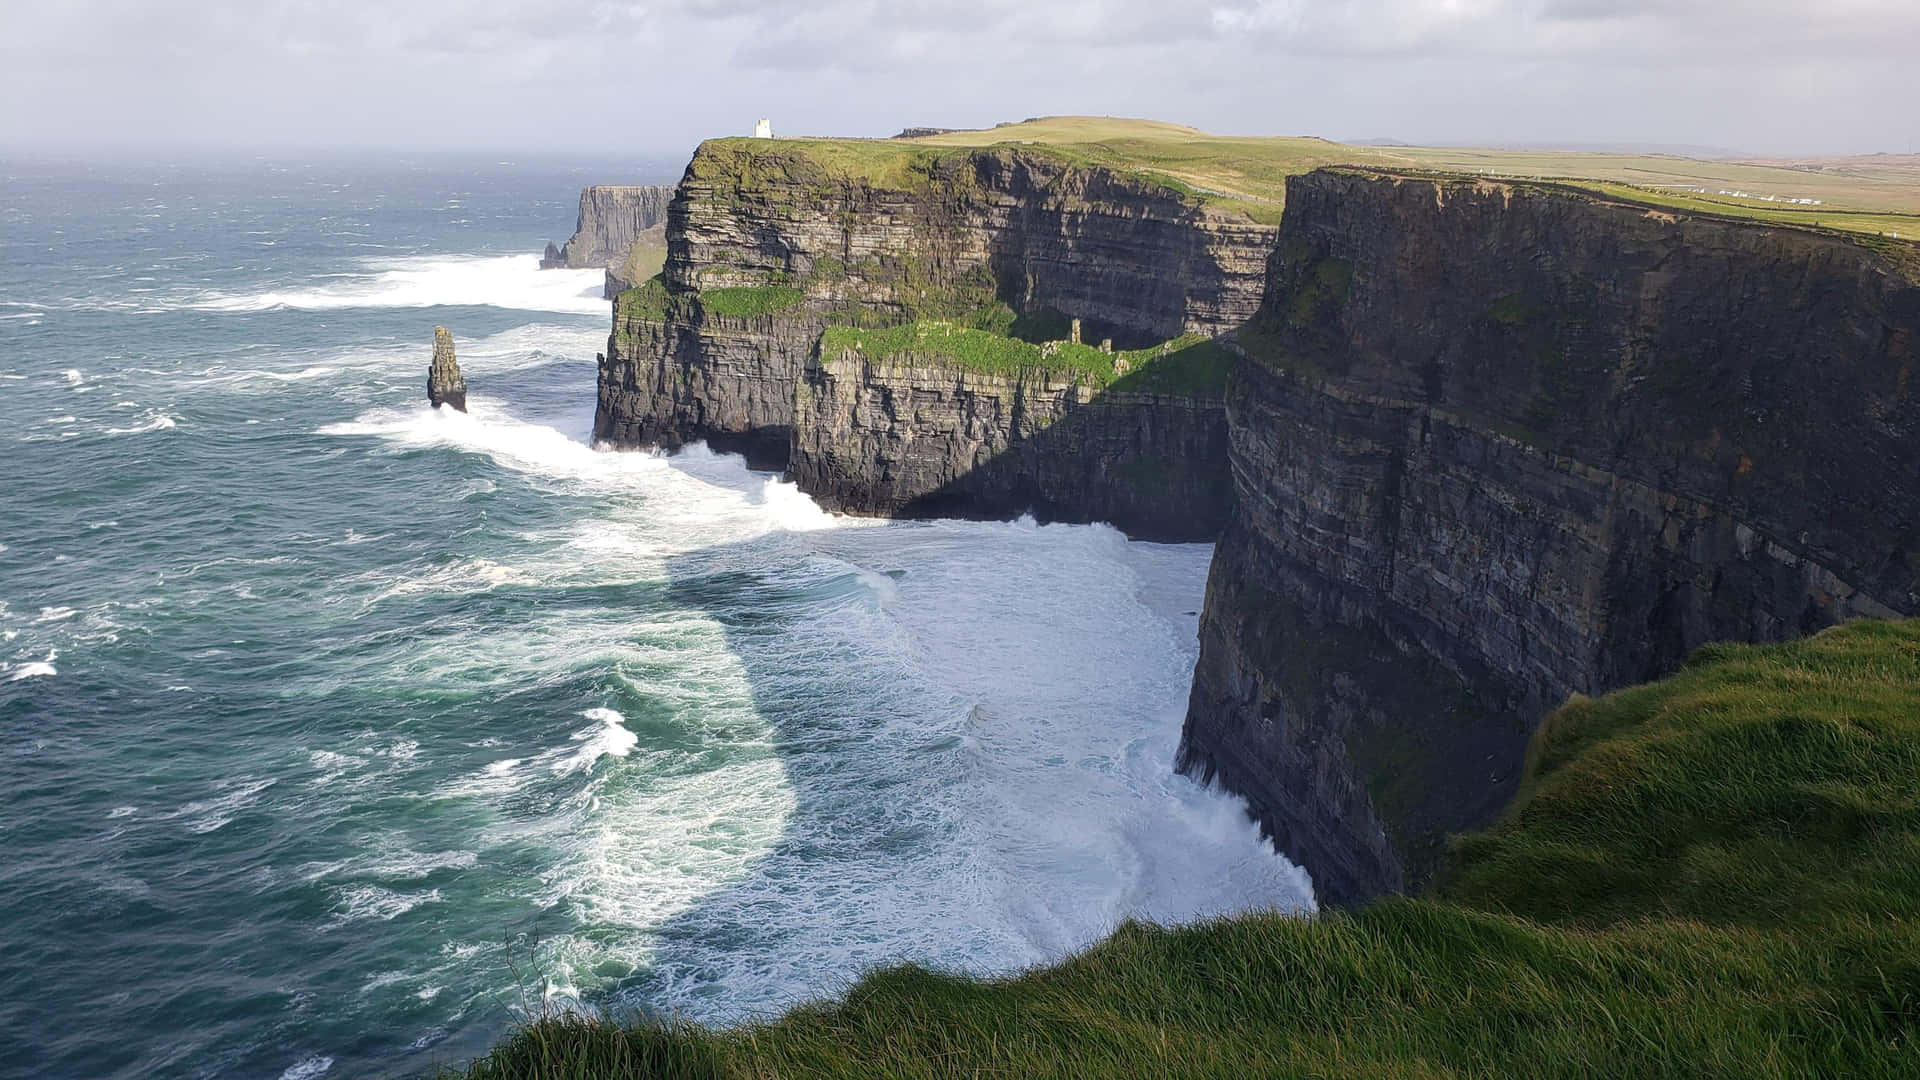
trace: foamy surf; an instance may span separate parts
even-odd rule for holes
[[[1171,774],[1207,550],[1133,544],[1111,529],[1012,523],[886,522],[825,514],[791,484],[699,446],[677,454],[617,453],[590,446],[593,358],[607,332],[597,273],[544,272],[488,254],[360,261],[341,238],[373,238],[356,190],[324,213],[275,204],[256,218],[169,196],[214,243],[260,229],[278,245],[214,248],[179,261],[132,251],[76,269],[50,263],[22,297],[88,313],[70,342],[58,317],[4,373],[22,470],[64,478],[0,502],[5,703],[32,768],[80,779],[15,793],[40,802],[12,834],[45,879],[1,913],[50,1008],[82,1015],[107,979],[158,1004],[103,1041],[76,1035],[44,1071],[63,1074],[407,1075],[484,1048],[514,1016],[516,963],[536,993],[726,1021],[836,990],[871,965],[907,960],[987,974],[1012,970],[1091,943],[1129,914],[1169,919],[1306,900],[1304,888],[1233,803]],[[472,415],[431,411],[418,401],[431,325],[450,325],[474,390]],[[76,908],[118,929],[111,949],[47,914]],[[477,193],[460,212],[498,235],[538,235],[546,220],[486,226]],[[266,997],[220,993],[222,971],[285,990]],[[415,233],[387,250],[442,248],[464,236]],[[100,334],[138,343],[137,352],[102,354]]]
[[[551,878],[546,902],[577,904],[633,934],[623,942],[571,937],[553,942],[552,973],[571,992],[589,992],[594,969],[614,959],[652,972],[638,991],[647,1004],[713,1020],[748,1015],[834,988],[873,963],[910,959],[984,973],[1011,971],[1088,945],[1128,916],[1173,921],[1258,907],[1311,908],[1304,875],[1271,852],[1235,800],[1204,790],[1172,771],[1209,548],[1134,544],[1109,527],[945,522],[890,523],[832,517],[787,484],[702,448],[673,456],[595,451],[580,437],[518,419],[497,402],[478,401],[469,415],[411,407],[372,410],[322,433],[409,448],[436,446],[483,455],[528,482],[595,496],[597,512],[564,548],[487,575],[519,574],[533,588],[632,578],[698,581],[748,571],[810,600],[747,602],[762,618],[781,611],[779,634],[713,639],[712,652],[632,653],[633,670],[679,671],[670,684],[646,677],[633,685],[644,697],[674,693],[712,719],[735,713],[748,730],[770,723],[770,737],[729,734],[720,745],[784,750],[669,784],[635,782],[676,759],[646,746],[619,709],[589,708],[568,749],[496,760],[459,784],[458,791],[521,799],[545,776],[586,778],[568,858]],[[665,925],[693,914],[713,927],[735,926],[776,900],[784,912],[746,940]],[[729,657],[735,674],[711,682],[692,677],[695,657]],[[640,642],[717,627],[704,618],[637,634]],[[472,575],[437,587],[468,590],[486,581]],[[781,832],[809,858],[782,857]],[[735,837],[727,848],[710,849],[714,829]],[[587,650],[598,638],[571,632]]]
[[[638,737],[624,727],[625,718],[615,710],[601,707],[583,711],[583,717],[597,722],[598,726],[574,733],[573,739],[583,745],[577,753],[554,764],[554,771],[564,774],[578,769],[590,771],[601,757],[626,758],[638,743]]]
[[[205,311],[252,312],[286,309],[316,311],[349,308],[419,308],[439,306],[485,306],[526,311],[604,314],[609,306],[600,295],[605,278],[600,270],[540,270],[537,256],[489,256],[457,255],[368,259],[363,272],[329,279],[325,284],[271,290],[243,295],[210,295],[189,305]]]
[[[177,425],[174,418],[162,412],[155,411],[143,422],[129,427],[119,428],[110,427],[105,429],[105,434],[112,435],[136,434],[174,429]]]

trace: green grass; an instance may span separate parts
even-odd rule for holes
[[[752,317],[769,315],[788,310],[800,304],[805,297],[799,289],[783,285],[709,288],[697,293],[701,304],[709,312],[730,317]]]
[[[1920,917],[1920,623],[1858,623],[1792,644],[1764,647],[1717,645],[1700,650],[1683,672],[1664,682],[1569,705],[1550,718],[1535,738],[1526,782],[1508,822],[1462,844],[1450,894],[1475,906],[1583,926],[1605,925],[1649,915],[1758,927],[1866,925],[1879,919]]]
[[[1105,352],[1097,347],[1060,340],[1035,342],[1009,335],[1020,328],[1020,320],[1009,320],[1003,332],[944,321],[924,320],[880,330],[830,325],[821,338],[821,355],[831,357],[850,351],[878,361],[936,366],[1001,376],[1038,372],[1070,376],[1089,386],[1129,392],[1216,396],[1224,391],[1232,356],[1219,344],[1198,335],[1187,335],[1144,349]],[[1031,319],[1031,327],[1053,329],[1053,321],[1042,316]]]
[[[1136,350],[1123,353],[1131,362],[1130,370],[1114,379],[1107,387],[1109,391],[1218,397],[1225,393],[1235,356],[1218,342],[1199,335],[1186,335],[1163,344],[1156,349]]]
[[[778,174],[821,182],[854,177],[882,187],[913,188],[923,185],[935,164],[989,146],[1020,146],[1077,165],[1100,166],[1195,197],[1200,203],[1267,223],[1278,222],[1288,178],[1321,166],[1350,165],[1429,170],[1512,179],[1552,179],[1667,206],[1785,224],[1804,224],[1871,235],[1895,232],[1907,240],[1920,238],[1920,158],[1860,158],[1793,163],[1708,161],[1671,155],[1346,145],[1312,137],[1220,136],[1177,124],[1120,118],[1066,116],[912,139],[784,138],[772,141],[737,138],[709,141],[695,158],[694,173],[709,169],[751,186],[758,178]],[[1820,208],[1761,201],[1768,195],[1778,198],[1820,198]],[[1722,189],[1750,192],[1756,199],[1717,195]],[[1693,187],[1707,189],[1700,195],[1679,190]]]
[[[659,320],[667,316],[669,304],[669,295],[663,278],[658,273],[637,285],[622,292],[615,298],[616,323],[622,318],[630,316]]]
[[[870,974],[839,1002],[801,1007],[775,1020],[727,1030],[554,1016],[526,1026],[465,1073],[474,1080],[538,1077],[1779,1077],[1906,1077],[1920,1065],[1920,624],[1861,621],[1789,645],[1708,647],[1671,679],[1565,707],[1536,736],[1521,794],[1505,821],[1455,845],[1451,868],[1430,897],[1384,899],[1357,911],[1303,919],[1258,913],[1176,929],[1126,923],[1107,940],[1058,965],[999,980],[975,980],[905,967]]]

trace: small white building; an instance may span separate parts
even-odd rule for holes
[[[753,137],[761,139],[769,139],[773,138],[773,134],[770,119],[762,117],[756,124],[754,130]]]

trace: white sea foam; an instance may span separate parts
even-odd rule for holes
[[[335,915],[337,921],[342,923],[363,920],[389,921],[421,905],[442,902],[440,889],[431,889],[421,893],[405,893],[373,885],[354,885],[337,889],[338,902]]]
[[[484,456],[503,471],[497,484],[591,497],[591,514],[527,536],[519,555],[464,553],[430,570],[352,584],[370,595],[400,596],[415,579],[434,591],[471,592],[510,582],[548,589],[648,582],[686,591],[672,606],[551,606],[531,620],[489,625],[405,647],[414,688],[516,688],[559,671],[592,671],[622,687],[621,703],[528,722],[548,734],[444,783],[434,796],[491,807],[501,834],[555,853],[524,899],[544,910],[560,906],[590,932],[551,935],[539,961],[563,993],[605,985],[601,970],[639,969],[646,1002],[710,1020],[764,1010],[842,985],[869,965],[907,959],[979,972],[1006,972],[1087,945],[1130,915],[1173,921],[1252,907],[1311,908],[1305,876],[1271,852],[1237,802],[1172,773],[1195,647],[1194,626],[1211,549],[1131,543],[1108,527],[947,522],[889,523],[827,515],[790,485],[699,447],[671,457],[590,449],[583,435],[520,420],[496,400],[474,397],[471,415],[415,407],[373,409],[321,433],[405,451],[431,447]],[[386,911],[406,894],[360,896],[360,918]],[[435,978],[449,978],[481,961],[449,952]],[[756,629],[733,630],[744,612]]]
[[[391,571],[382,571],[379,576],[392,582],[368,600],[369,606],[390,598],[421,593],[451,593],[485,591],[504,586],[532,584],[535,579],[525,571],[483,558],[459,559],[423,575],[405,576],[393,581]]]
[[[174,429],[177,425],[174,418],[157,410],[150,410],[143,422],[128,427],[104,429],[107,435],[122,435]]]
[[[38,677],[51,677],[59,674],[51,662],[29,662],[12,668],[8,677],[8,682],[17,682]]]
[[[336,1060],[329,1056],[316,1055],[304,1059],[283,1071],[279,1080],[315,1080],[330,1070]]]
[[[417,880],[447,869],[470,869],[478,865],[478,853],[464,850],[422,853],[402,849],[380,851],[344,860],[309,864],[296,869],[295,875],[306,881],[373,878],[390,884]]]
[[[581,714],[588,719],[596,721],[599,725],[575,733],[572,738],[583,745],[577,753],[553,764],[554,770],[563,774],[578,769],[591,770],[597,760],[604,756],[627,757],[638,743],[638,737],[624,726],[624,717],[614,710],[598,706]]]
[[[243,295],[209,295],[191,305],[204,310],[246,312],[286,308],[316,310],[351,308],[406,308],[469,305],[532,311],[603,314],[609,306],[600,295],[604,276],[600,270],[539,270],[537,256],[451,255],[369,259],[361,273],[310,286],[284,288]]]
[[[275,779],[236,778],[215,784],[222,794],[190,802],[174,810],[157,816],[162,820],[183,820],[189,833],[200,834],[216,831],[228,824],[237,813],[256,804],[261,794],[276,783]]]

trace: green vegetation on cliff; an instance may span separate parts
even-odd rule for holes
[[[805,297],[799,289],[784,285],[709,288],[697,293],[704,310],[721,315],[735,317],[752,317],[773,314],[798,306]]]
[[[1309,920],[1261,913],[1174,929],[1134,924],[1065,963],[1002,980],[975,980],[906,967],[871,974],[838,1003],[806,1006],[775,1020],[726,1031],[555,1017],[529,1025],[467,1071],[474,1080],[528,1077],[1372,1076],[1700,1077],[1914,1076],[1920,1064],[1920,623],[1856,622],[1788,645],[1707,647],[1671,679],[1565,707],[1540,729],[1519,800],[1499,826],[1458,842],[1450,871],[1430,897],[1391,899]]]
[[[667,317],[669,305],[669,294],[663,278],[657,273],[636,286],[620,293],[615,299],[616,327],[624,317],[636,317],[657,320]]]
[[[709,141],[694,160],[695,175],[707,170],[751,186],[755,177],[803,176],[824,184],[843,177],[893,189],[921,187],[940,165],[987,147],[1019,147],[1076,165],[1098,166],[1186,194],[1217,209],[1244,213],[1260,222],[1278,222],[1288,177],[1323,166],[1352,165],[1564,181],[1606,194],[1693,211],[1870,234],[1896,233],[1905,240],[1920,238],[1920,162],[1890,164],[1869,158],[1794,163],[1705,161],[1668,155],[1348,145],[1310,137],[1220,136],[1177,124],[1120,118],[1066,116],[910,139],[785,138],[774,141],[736,138]]]
[[[830,325],[823,334],[820,347],[823,358],[853,352],[876,361],[906,364],[927,364],[992,375],[1010,376],[1029,371],[1069,376],[1090,387],[1134,392],[1216,396],[1223,392],[1232,359],[1224,347],[1200,335],[1187,335],[1144,349],[1107,351],[1093,346],[1057,340],[1035,343],[1011,335],[949,322],[927,320],[879,330]]]

